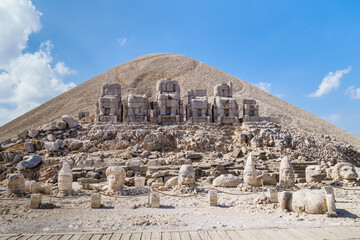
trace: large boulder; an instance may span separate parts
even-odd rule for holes
[[[150,151],[161,151],[165,150],[166,151],[176,149],[177,144],[176,140],[173,136],[165,134],[166,133],[160,132],[155,132],[145,136],[144,140],[142,145],[143,149]]]
[[[42,163],[42,159],[41,156],[37,155],[34,155],[30,156],[24,156],[22,161],[17,164],[16,168],[19,170],[21,170],[35,167]]]
[[[76,151],[80,149],[83,145],[83,142],[79,140],[73,139],[66,139],[65,141],[65,145],[67,146],[70,151]]]
[[[62,118],[62,120],[68,124],[69,128],[75,128],[78,124],[78,123],[72,116],[68,115],[63,115]]]
[[[241,183],[241,179],[238,177],[232,174],[222,174],[213,180],[213,186],[216,187],[236,187]]]

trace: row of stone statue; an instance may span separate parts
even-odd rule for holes
[[[127,101],[123,106],[121,98],[121,86],[117,83],[107,83],[103,84],[97,105],[96,118],[97,122],[150,122],[150,115],[152,109],[152,122],[158,124],[171,124],[184,122],[184,115],[183,102],[180,98],[180,86],[176,80],[170,79],[162,79],[157,82],[156,89],[156,95],[154,103],[149,101],[146,95],[137,95],[129,94]],[[206,89],[188,90],[188,102],[186,105],[186,121],[197,123],[211,123],[209,122],[230,124],[239,122],[239,115],[238,104],[236,100],[232,95],[232,83],[225,84],[219,84],[214,87],[214,105],[208,103],[207,93]],[[254,100],[243,99],[243,116],[242,121],[259,121],[259,107]]]

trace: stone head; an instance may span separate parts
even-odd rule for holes
[[[117,190],[121,189],[124,185],[126,173],[124,169],[122,167],[118,166],[112,166],[107,168],[106,173],[108,184],[110,190]]]
[[[252,158],[252,154],[251,152],[248,156],[246,164],[244,170],[243,177],[245,184],[249,185],[250,186],[255,186],[256,184],[257,174],[254,163],[253,162]]]
[[[23,174],[19,173],[12,173],[14,174],[9,174],[6,176],[7,182],[7,188],[8,194],[15,193],[24,193],[25,191],[25,180]]]
[[[192,165],[182,165],[179,171],[178,181],[178,185],[186,185],[195,183],[195,173],[194,169]]]
[[[340,163],[336,164],[333,170],[331,175],[333,179],[338,180],[356,180],[357,176],[357,174],[355,168],[352,164],[348,163]]]
[[[290,186],[294,185],[294,182],[295,178],[292,166],[287,156],[286,156],[281,159],[280,169],[279,182],[280,186]]]
[[[321,182],[321,175],[322,173],[320,165],[312,165],[305,168],[307,169],[305,171],[306,175],[306,182],[310,183],[311,182]]]

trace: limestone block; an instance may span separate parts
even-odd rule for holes
[[[153,208],[160,208],[160,194],[155,192],[156,193],[151,193],[150,196],[150,206]]]
[[[75,128],[78,124],[78,123],[72,116],[68,115],[63,115],[62,118],[62,120],[68,124],[69,128]]]
[[[30,138],[34,138],[38,136],[39,132],[37,129],[31,129],[28,133],[28,134]]]
[[[145,187],[145,182],[146,178],[144,177],[135,177],[134,179],[135,183],[135,187],[138,188]]]
[[[31,156],[24,156],[22,161],[17,164],[16,168],[19,170],[27,169],[28,168],[32,168],[38,166],[41,162],[42,164],[42,160],[41,156],[37,155],[33,155]]]
[[[57,151],[58,151],[60,146],[59,145],[57,142],[45,142],[45,149],[52,152]]]
[[[25,142],[24,145],[25,152],[30,153],[36,152],[35,151],[34,144],[31,142]]]
[[[235,176],[232,174],[223,174],[218,177],[216,177],[213,181],[213,186],[216,187],[236,187],[241,183],[241,179],[239,177]]]
[[[42,201],[42,195],[40,194],[31,194],[30,201],[30,208],[32,209],[36,209],[40,208]]]
[[[271,203],[277,203],[278,201],[278,193],[276,188],[270,188],[269,191],[269,196]]]
[[[93,193],[92,195],[91,193],[91,208],[100,208],[101,206],[101,194],[97,193]]]
[[[209,198],[209,205],[212,206],[216,206],[218,205],[218,201],[217,192],[215,191],[210,190],[208,194]]]
[[[25,193],[25,180],[23,174],[17,173],[12,173],[14,174],[9,174],[6,176],[7,182],[7,194],[20,194]]]

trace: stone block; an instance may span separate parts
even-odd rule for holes
[[[150,198],[150,206],[153,208],[160,208],[160,194],[158,193],[151,193]]]
[[[146,178],[144,177],[136,177],[134,178],[135,184],[135,186],[136,188],[145,187],[145,182]]]
[[[91,208],[100,208],[101,206],[101,194],[97,193],[93,193],[92,195],[91,193]]]
[[[40,208],[40,207],[42,200],[42,195],[40,194],[32,194],[30,198],[30,208],[32,209],[36,209]]]
[[[217,192],[215,191],[210,190],[208,193],[209,201],[209,205],[212,206],[216,206],[218,205],[218,201]]]
[[[277,189],[275,188],[271,188],[267,191],[269,191],[269,196],[271,203],[277,203],[278,201],[278,196]]]

